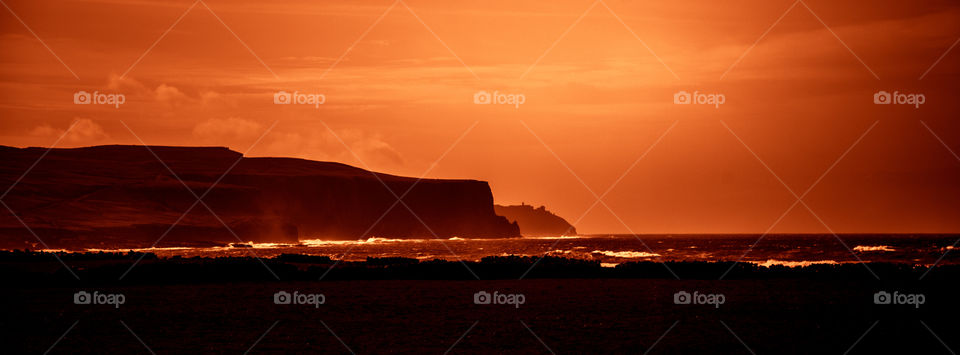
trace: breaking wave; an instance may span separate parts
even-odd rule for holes
[[[760,263],[756,263],[758,266],[769,267],[776,265],[776,266],[799,267],[804,267],[817,264],[823,264],[830,265],[839,264],[836,260],[823,260],[809,261],[805,260],[799,261],[788,261],[772,259],[768,259],[767,261]]]
[[[642,252],[634,251],[619,251],[595,250],[591,253],[597,254],[601,254],[607,256],[621,258],[640,258],[659,257],[662,255],[655,253]]]
[[[888,245],[871,246],[858,245],[852,249],[855,251],[864,252],[891,252],[896,250]]]

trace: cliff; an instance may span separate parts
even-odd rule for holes
[[[376,176],[398,195],[403,195],[417,179],[377,173],[338,163],[286,158],[248,158],[226,148],[206,147],[151,147],[163,164],[143,146],[97,146],[71,149],[53,149],[2,199],[50,248],[127,248],[151,246],[166,232],[158,246],[219,245],[241,241],[294,243],[301,238],[354,240],[373,236],[391,238],[444,238],[456,236],[466,238],[519,237],[519,227],[494,213],[492,192],[484,181],[423,179],[403,199],[415,215],[399,204],[377,222],[396,200]],[[45,152],[45,148],[14,148],[0,146],[0,186],[9,187]],[[43,246],[7,211],[2,209],[0,215],[0,248],[39,248]],[[211,214],[203,204],[197,204],[185,215],[197,199],[166,169],[165,164],[200,197],[217,184],[202,200],[215,214]],[[233,169],[216,183],[234,163]]]
[[[495,210],[498,215],[506,217],[509,220],[518,224],[522,235],[527,236],[552,236],[575,235],[577,234],[576,228],[568,223],[566,220],[546,210],[543,205],[538,208],[528,205],[522,204],[509,206],[495,205]]]

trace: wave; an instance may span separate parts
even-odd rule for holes
[[[659,257],[662,255],[655,253],[642,252],[634,251],[617,251],[599,250],[595,250],[591,253],[597,254],[601,254],[607,256],[621,258],[640,258]]]
[[[834,260],[827,260],[805,261],[807,260],[799,261],[788,261],[773,259],[769,259],[766,261],[761,263],[757,262],[754,262],[757,266],[770,267],[775,265],[779,266],[796,267],[804,267],[817,264],[822,264],[829,265],[840,264]]]
[[[402,242],[421,242],[434,240],[436,239],[399,239],[375,237],[371,237],[366,239],[350,240],[336,240],[314,239],[305,239],[300,241],[300,244],[307,246],[315,246],[338,245],[361,244],[391,243]]]
[[[140,252],[151,252],[174,251],[191,250],[208,249],[206,250],[215,249],[221,249],[225,247],[202,248],[190,247],[152,247],[148,248],[124,248],[110,249],[94,248],[72,249],[40,249],[39,252],[54,253],[67,253],[82,252],[97,253],[101,252],[106,253],[123,253],[131,251]]]
[[[521,238],[523,239],[538,240],[554,240],[561,239],[559,240],[568,239],[579,239],[588,238],[588,237],[576,235],[570,236],[565,236],[567,235],[563,236],[549,236],[545,237],[539,236],[541,237],[525,236]]]
[[[361,244],[394,243],[411,243],[432,242],[455,241],[490,241],[503,240],[508,238],[484,239],[469,239],[455,236],[446,239],[440,238],[407,239],[372,237],[366,239],[350,240],[336,240],[314,239],[305,239],[300,241],[301,246],[317,246],[338,245]]]
[[[78,250],[60,249],[40,249],[37,251],[47,253],[66,253],[75,252]],[[86,250],[90,251],[94,251],[95,250],[89,249]]]
[[[854,251],[865,252],[889,252],[896,251],[895,249],[887,245],[871,246],[858,245],[853,248]]]

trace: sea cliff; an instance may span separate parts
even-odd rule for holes
[[[519,237],[519,227],[494,213],[492,193],[487,182],[472,180],[417,179],[372,172],[344,164],[288,158],[250,158],[226,148],[206,147],[126,146],[115,145],[65,149],[27,148],[0,147],[0,181],[4,189],[14,186],[2,200],[17,216],[4,209],[0,215],[0,248],[134,248],[156,246],[206,246],[249,241],[295,243],[302,238],[355,240],[374,236],[388,238],[488,238]],[[397,203],[397,196],[403,196],[402,203]]]

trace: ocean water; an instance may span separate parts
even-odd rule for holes
[[[367,257],[405,257],[426,260],[438,259],[475,261],[487,256],[537,256],[548,255],[601,261],[604,266],[630,261],[740,261],[766,265],[806,265],[820,263],[828,264],[858,262],[894,262],[921,265],[960,263],[960,252],[952,250],[960,237],[952,234],[890,235],[875,234],[869,235],[748,235],[590,235],[553,238],[477,239],[395,239],[373,238],[351,241],[304,240],[299,244],[251,243],[222,247],[200,248],[153,248],[136,250],[152,252],[161,257],[180,256],[242,256],[271,257],[286,253],[328,256],[335,259],[364,261]]]

